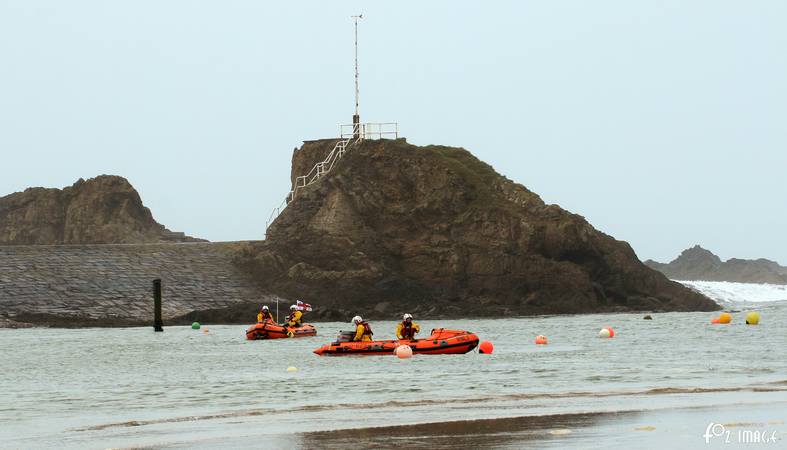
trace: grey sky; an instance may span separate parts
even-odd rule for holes
[[[363,121],[397,121],[410,143],[463,146],[512,179],[539,193],[545,200],[585,216],[596,227],[631,244],[641,258],[668,259],[697,242],[725,257],[767,257],[787,264],[787,56],[787,1],[592,1],[442,2],[80,1],[0,0],[0,196],[31,186],[61,187],[104,172],[129,178],[159,221],[172,229],[213,240],[261,239],[266,217],[287,191],[291,151],[304,139],[335,136],[340,123],[349,122],[353,110],[352,15],[361,12],[361,115]]]

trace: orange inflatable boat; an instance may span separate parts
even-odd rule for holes
[[[353,332],[341,332],[337,341],[323,346],[313,351],[319,355],[393,355],[395,348],[401,345],[408,345],[412,348],[413,354],[464,354],[474,349],[479,344],[479,339],[476,334],[460,330],[441,329],[433,329],[429,337],[410,341],[406,340],[385,340],[358,342],[351,342]]]
[[[317,335],[315,326],[308,324],[304,324],[299,327],[284,327],[270,321],[254,324],[246,330],[246,336],[248,340],[269,339],[287,338],[313,336]]]

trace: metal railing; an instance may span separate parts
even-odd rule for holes
[[[339,159],[343,157],[349,147],[358,142],[368,139],[398,139],[398,123],[363,123],[357,124],[340,125],[340,138],[326,158],[322,161],[317,163],[306,175],[295,177],[292,190],[288,193],[282,203],[272,211],[265,225],[266,233],[270,225],[287,206],[296,198],[299,191],[314,183],[331,170]]]
[[[284,208],[286,208],[290,194],[287,195],[287,196],[280,205],[273,209],[273,210],[266,221],[266,231],[269,226],[281,212]]]
[[[398,123],[394,122],[390,122],[388,123],[373,123],[351,124],[340,125],[340,138],[346,138],[359,137],[362,139],[398,139]]]

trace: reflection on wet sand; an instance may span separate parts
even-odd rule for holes
[[[303,448],[317,448],[340,449],[351,448],[361,441],[365,448],[414,447],[438,449],[506,447],[512,445],[520,446],[528,442],[571,439],[576,435],[575,430],[594,426],[599,420],[608,420],[608,416],[638,413],[614,413],[612,414],[573,414],[448,422],[386,427],[328,431],[302,434],[301,444]]]
[[[447,422],[427,424],[328,431],[301,434],[298,444],[301,448],[341,449],[352,448],[362,442],[364,448],[418,447],[436,449],[483,448],[510,449],[535,448],[658,448],[667,446],[681,448],[737,448],[724,441],[727,436],[704,436],[709,424],[718,423],[736,431],[728,438],[735,440],[742,436],[775,436],[776,440],[769,448],[781,448],[787,436],[787,427],[784,420],[787,402],[745,405],[735,404],[721,407],[705,408],[687,408],[617,412],[568,414]],[[744,432],[738,433],[736,427],[744,427]]]

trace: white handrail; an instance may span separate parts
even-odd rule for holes
[[[277,207],[273,209],[266,222],[266,230],[273,221],[287,205],[289,202],[290,192],[285,198],[281,204]]]
[[[348,124],[340,125],[340,136],[342,139],[356,137],[360,139],[397,139],[399,134],[398,131],[398,122],[388,122],[386,123],[376,123]]]
[[[337,161],[342,158],[351,145],[367,139],[398,139],[398,123],[394,122],[387,123],[369,123],[340,125],[340,138],[326,158],[318,163],[306,174],[295,178],[292,190],[288,193],[283,202],[271,212],[265,226],[266,231],[278,216],[297,196],[298,191],[317,181],[331,170]]]
[[[301,185],[296,183],[292,192],[291,201],[295,199],[298,191],[315,182],[333,167],[333,162],[337,159],[336,156],[339,152],[336,149],[345,149],[350,139],[342,139],[336,143],[334,147],[324,161],[319,162],[311,169],[307,175],[298,178],[304,181]]]

